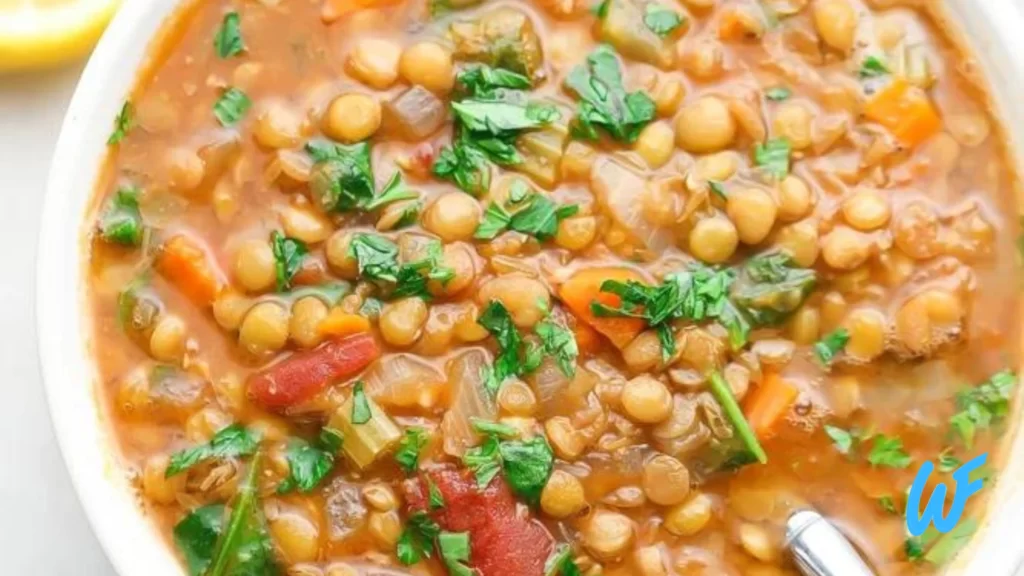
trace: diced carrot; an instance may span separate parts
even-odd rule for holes
[[[595,301],[611,307],[621,306],[621,299],[617,295],[601,291],[602,284],[607,280],[643,282],[642,277],[636,272],[626,268],[610,267],[584,269],[578,272],[562,285],[559,292],[561,299],[577,317],[606,337],[618,348],[623,348],[633,340],[645,327],[645,321],[639,318],[625,317],[612,317],[595,316],[590,305]]]
[[[745,404],[745,416],[755,433],[762,439],[774,435],[777,427],[797,398],[799,391],[796,387],[776,373],[769,372],[765,374],[762,384],[750,396]]]
[[[370,322],[366,317],[356,314],[347,313],[340,309],[334,308],[318,325],[318,329],[321,334],[327,336],[342,337],[360,333],[369,332],[371,327]]]
[[[924,90],[909,83],[906,79],[897,78],[869,99],[865,107],[865,117],[885,127],[904,145],[913,148],[941,130],[942,124],[939,116]]]
[[[601,344],[600,337],[596,331],[589,325],[581,321],[577,321],[573,330],[578,349],[580,353],[594,353],[600,348]]]
[[[187,235],[180,234],[171,238],[164,243],[157,257],[156,268],[164,277],[195,302],[204,305],[211,304],[224,285],[223,276],[213,259],[199,241]]]

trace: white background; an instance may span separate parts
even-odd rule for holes
[[[114,576],[114,571],[90,531],[63,464],[49,420],[39,374],[35,325],[34,294],[37,233],[46,178],[53,146],[80,70],[80,65],[58,71],[14,77],[0,76],[0,411],[0,515],[0,573],[21,576]]]

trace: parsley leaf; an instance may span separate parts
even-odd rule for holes
[[[722,199],[724,200],[728,200],[728,196],[722,183],[720,182],[708,180],[708,185],[711,191]]]
[[[545,563],[544,568],[544,576],[582,576],[581,572],[574,562],[571,547],[565,544],[560,544],[551,553]]]
[[[552,450],[545,439],[540,435],[528,440],[501,440],[500,436],[510,436],[518,433],[515,429],[490,422],[474,419],[473,426],[478,432],[485,433],[486,437],[483,443],[467,451],[463,458],[464,464],[474,472],[479,489],[486,488],[500,471],[504,471],[505,477],[512,491],[530,505],[538,505],[541,492],[553,469],[554,458]]]
[[[765,91],[765,95],[768,100],[775,101],[783,101],[789,98],[792,94],[791,90],[784,86],[771,87]]]
[[[838,354],[846,345],[850,338],[848,330],[844,328],[838,328],[824,337],[815,344],[814,349],[816,355],[819,361],[824,365],[829,365]]]
[[[874,56],[867,56],[862,62],[859,72],[859,76],[862,78],[873,78],[883,76],[889,74],[890,70],[884,61],[878,57]]]
[[[130,101],[125,101],[122,106],[114,121],[114,129],[107,141],[108,146],[120,143],[135,124],[134,113],[134,107]]]
[[[201,462],[212,459],[224,459],[248,456],[255,454],[259,446],[260,439],[257,433],[250,431],[238,423],[224,428],[215,434],[211,440],[207,443],[177,452],[172,455],[164,476],[169,478],[187,470]]]
[[[139,198],[141,191],[135,186],[126,186],[118,189],[108,202],[105,210],[99,222],[98,227],[102,238],[106,241],[127,246],[137,246],[141,244],[144,234],[144,227],[141,213],[139,207]]]
[[[939,454],[937,467],[940,472],[947,473],[954,471],[962,465],[962,461],[951,454],[949,449],[948,449]]]
[[[528,196],[524,207],[511,215],[498,204],[492,203],[485,213],[484,218],[473,236],[478,239],[489,240],[508,229],[532,236],[542,241],[552,238],[557,232],[558,222],[576,214],[580,208],[575,205],[558,206],[545,195],[537,193],[533,193]]]
[[[977,430],[986,429],[1004,419],[1009,414],[1009,402],[1018,379],[1013,371],[1006,370],[996,374],[975,388],[957,394],[957,403],[958,411],[950,420],[952,428],[968,448],[972,447]]]
[[[503,137],[509,132],[515,132],[537,128],[558,119],[559,114],[553,106],[532,104],[526,105],[498,101],[467,99],[459,102],[453,102],[451,106],[456,118],[464,128],[472,132]],[[519,163],[518,156],[509,163]]]
[[[512,439],[519,437],[519,431],[515,428],[509,425],[499,423],[475,417],[470,418],[471,425],[475,432],[484,436],[493,435],[505,439]]]
[[[400,562],[405,565],[415,564],[425,558],[431,558],[434,540],[438,537],[441,531],[437,523],[423,511],[414,513],[409,517],[397,543],[396,550],[396,555]]]
[[[214,105],[213,110],[215,116],[222,126],[229,127],[237,123],[252,106],[252,102],[246,94],[237,88],[231,87],[225,91]]]
[[[507,230],[511,222],[511,215],[497,203],[491,203],[485,212],[482,220],[474,234],[474,238],[484,240],[489,240],[493,239],[506,230]]]
[[[619,62],[613,49],[606,44],[601,44],[588,56],[586,64],[574,67],[565,80],[566,87],[580,99],[573,129],[574,134],[586,139],[593,140],[597,138],[598,127],[620,142],[633,143],[643,128],[655,118],[655,108],[653,100],[643,91],[627,93],[624,87]]]
[[[351,420],[353,424],[361,425],[369,422],[372,417],[372,412],[368,401],[364,391],[364,383],[361,381],[357,381],[354,386],[353,391],[353,402]]]
[[[502,89],[519,90],[527,90],[531,88],[532,82],[527,76],[501,68],[494,68],[484,65],[473,65],[458,73],[457,80],[472,97],[491,98],[500,95]]]
[[[684,21],[683,17],[675,11],[655,2],[652,2],[646,6],[645,12],[643,18],[644,24],[653,32],[661,37],[668,37],[680,27]]]
[[[473,472],[476,479],[478,488],[482,490],[486,488],[501,469],[499,450],[500,441],[496,435],[488,435],[480,445],[468,449],[463,456],[463,464]]]
[[[854,447],[858,440],[858,436],[853,433],[831,425],[824,425],[824,432],[831,438],[838,452],[844,455],[850,455]]]
[[[438,537],[438,547],[442,558],[448,570],[449,576],[473,576],[476,572],[466,565],[470,557],[470,541],[468,532],[453,533],[449,532],[441,532]]]
[[[224,529],[225,506],[221,504],[212,504],[195,509],[176,524],[173,530],[173,537],[175,544],[184,557],[189,573],[193,576],[199,576],[205,573],[213,558],[217,542]]]
[[[433,480],[426,476],[426,482],[428,489],[429,507],[434,510],[444,508],[445,504],[443,496],[438,487]]]
[[[401,177],[401,173],[396,171],[384,188],[381,193],[373,197],[373,199],[361,204],[360,208],[366,211],[372,211],[398,201],[417,199],[420,195],[414,191],[407,189],[402,182]]]
[[[276,288],[279,293],[288,290],[292,287],[292,281],[302,266],[305,257],[308,253],[308,249],[302,241],[288,237],[275,230],[271,235],[272,252],[275,260],[276,278]]]
[[[540,363],[542,350],[534,347],[527,348],[513,322],[508,310],[498,300],[492,300],[481,314],[477,321],[482,326],[497,340],[499,349],[492,368],[485,377],[484,387],[495,398],[503,382],[509,377],[522,375],[536,370]]]
[[[368,279],[384,283],[394,287],[389,297],[396,298],[410,296],[416,296],[426,299],[430,297],[427,286],[428,280],[434,280],[445,284],[454,277],[454,270],[441,264],[443,255],[439,241],[433,241],[428,245],[426,257],[415,262],[400,265],[398,261],[399,251],[397,245],[385,237],[373,234],[361,233],[353,236],[349,248],[349,255],[357,261],[360,275]]]
[[[217,55],[223,60],[242,53],[245,49],[240,28],[240,17],[238,13],[234,11],[229,11],[224,17],[221,25],[214,38],[214,45]]]
[[[398,279],[398,260],[399,250],[397,245],[389,239],[375,234],[361,233],[353,235],[349,246],[348,255],[357,261],[359,274],[366,279],[395,283]]]
[[[414,426],[406,429],[404,434],[395,453],[394,458],[402,469],[408,474],[414,474],[418,468],[420,453],[426,445],[428,441],[428,437],[427,433],[423,428]]]
[[[885,495],[878,498],[878,502],[883,510],[892,514],[899,514],[895,504],[892,497],[887,495]]]
[[[760,167],[764,168],[767,172],[780,180],[788,174],[790,165],[791,144],[784,138],[770,139],[763,144],[759,143],[755,144],[754,156],[755,164]]]
[[[315,162],[309,183],[312,199],[325,212],[345,212],[364,209],[369,205],[382,205],[375,197],[375,186],[371,163],[370,145],[365,142],[348,145],[342,145],[327,141],[313,141],[306,144],[305,150]],[[384,189],[387,193],[391,183]]]
[[[439,178],[453,182],[462,190],[473,195],[480,195],[487,191],[490,185],[490,167],[488,163],[486,154],[474,147],[465,136],[454,139],[452,146],[443,148],[436,159],[432,169],[433,174]]]
[[[902,442],[898,437],[890,437],[883,434],[877,434],[872,440],[872,447],[868,455],[867,460],[874,466],[880,466],[900,469],[908,467],[912,460],[911,456],[904,450]]]
[[[555,358],[561,371],[567,378],[571,379],[575,377],[577,360],[579,352],[578,346],[573,332],[566,327],[556,322],[549,317],[535,325],[535,332],[540,339],[545,354]]]
[[[908,559],[909,560],[915,562],[921,560],[924,555],[924,550],[919,537],[908,537],[904,542],[904,552]]]
[[[278,485],[277,494],[283,494],[296,490],[303,493],[308,493],[314,490],[332,470],[335,462],[335,454],[340,444],[340,436],[335,432],[325,427],[323,436],[329,442],[325,445],[315,446],[302,439],[294,438],[289,440],[285,455],[289,468],[289,475]]]

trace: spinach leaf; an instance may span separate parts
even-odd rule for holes
[[[308,249],[302,241],[288,237],[275,230],[271,235],[272,252],[275,260],[276,280],[276,288],[278,292],[283,292],[292,288],[292,281],[302,266],[304,258],[308,253]]]
[[[815,344],[814,349],[816,355],[818,359],[823,365],[828,366],[837,355],[841,352],[848,342],[850,338],[848,330],[844,328],[838,328],[824,337]]]
[[[422,511],[414,513],[409,517],[397,543],[396,550],[396,555],[400,562],[405,565],[415,564],[425,558],[430,558],[433,551],[433,542],[441,533],[439,525]]]
[[[262,456],[258,451],[251,462],[246,476],[242,481],[231,508],[232,512],[226,529],[219,541],[211,563],[204,576],[226,576],[240,574],[248,576],[276,576],[280,573],[274,558],[274,545],[268,533],[263,516],[257,504],[258,481],[261,465]]]
[[[108,138],[107,145],[114,145],[120,143],[135,124],[134,111],[134,107],[130,101],[125,101],[122,106],[114,121],[114,129]]]
[[[176,524],[173,530],[174,542],[184,558],[189,572],[193,576],[202,576],[211,564],[218,540],[223,531],[224,525],[225,507],[220,504],[212,504],[195,509]]]
[[[177,452],[171,456],[165,475],[169,478],[187,470],[201,462],[212,459],[224,459],[250,456],[256,453],[259,447],[260,437],[256,432],[250,431],[238,423],[224,428],[215,434],[211,440],[207,443]]]
[[[585,139],[593,140],[597,138],[598,127],[620,142],[633,143],[643,128],[656,117],[653,99],[641,91],[626,93],[619,64],[612,47],[602,43],[588,56],[586,65],[576,66],[567,77],[565,82],[568,89],[580,98],[573,128],[574,134]]]
[[[675,11],[655,2],[652,2],[646,6],[643,18],[644,24],[654,33],[663,38],[672,35],[684,22],[684,18]]]
[[[438,537],[438,547],[442,558],[448,570],[449,576],[473,576],[477,573],[466,565],[470,556],[470,542],[468,532],[453,533],[447,532],[441,532]]]
[[[524,105],[507,102],[472,99],[467,99],[459,102],[453,102],[451,106],[457,120],[468,131],[502,137],[506,133],[538,128],[558,119],[559,113],[553,106],[537,104]]]
[[[108,202],[105,210],[100,219],[98,226],[101,236],[105,241],[128,246],[137,246],[141,244],[144,236],[144,226],[142,217],[139,207],[139,197],[142,191],[133,186],[125,186],[118,189]]]
[[[761,327],[777,326],[783,322],[801,306],[814,289],[817,278],[814,270],[797,267],[786,253],[773,251],[752,258],[744,265],[739,268],[736,281],[732,287],[731,296],[736,305],[750,320],[754,326]]]
[[[364,390],[364,383],[361,381],[357,381],[354,386],[353,391],[353,402],[351,420],[353,424],[359,425],[368,423],[372,417],[372,412]]]
[[[770,139],[763,144],[759,143],[755,144],[754,156],[755,164],[765,169],[767,173],[772,175],[781,180],[788,174],[790,166],[791,144],[784,138]]]
[[[365,142],[349,145],[343,145],[323,140],[306,143],[306,151],[315,162],[310,181],[311,196],[317,205],[326,212],[346,212],[363,209],[375,201],[375,186],[371,164],[370,145]]]
[[[214,45],[216,53],[220,58],[225,59],[241,54],[245,49],[240,28],[240,17],[238,13],[234,11],[230,11],[225,15],[219,28],[214,38]]]
[[[428,437],[427,432],[423,428],[414,426],[407,429],[395,453],[395,459],[401,468],[408,474],[414,474],[418,468],[420,453],[426,445],[428,441]]]
[[[237,123],[251,107],[252,103],[248,96],[242,91],[236,88],[232,87],[225,91],[214,105],[213,110],[215,116],[222,126],[229,127]]]

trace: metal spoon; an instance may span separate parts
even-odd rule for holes
[[[812,510],[800,510],[791,515],[786,524],[786,543],[800,572],[806,576],[875,576],[873,572],[842,533],[818,513]]]

